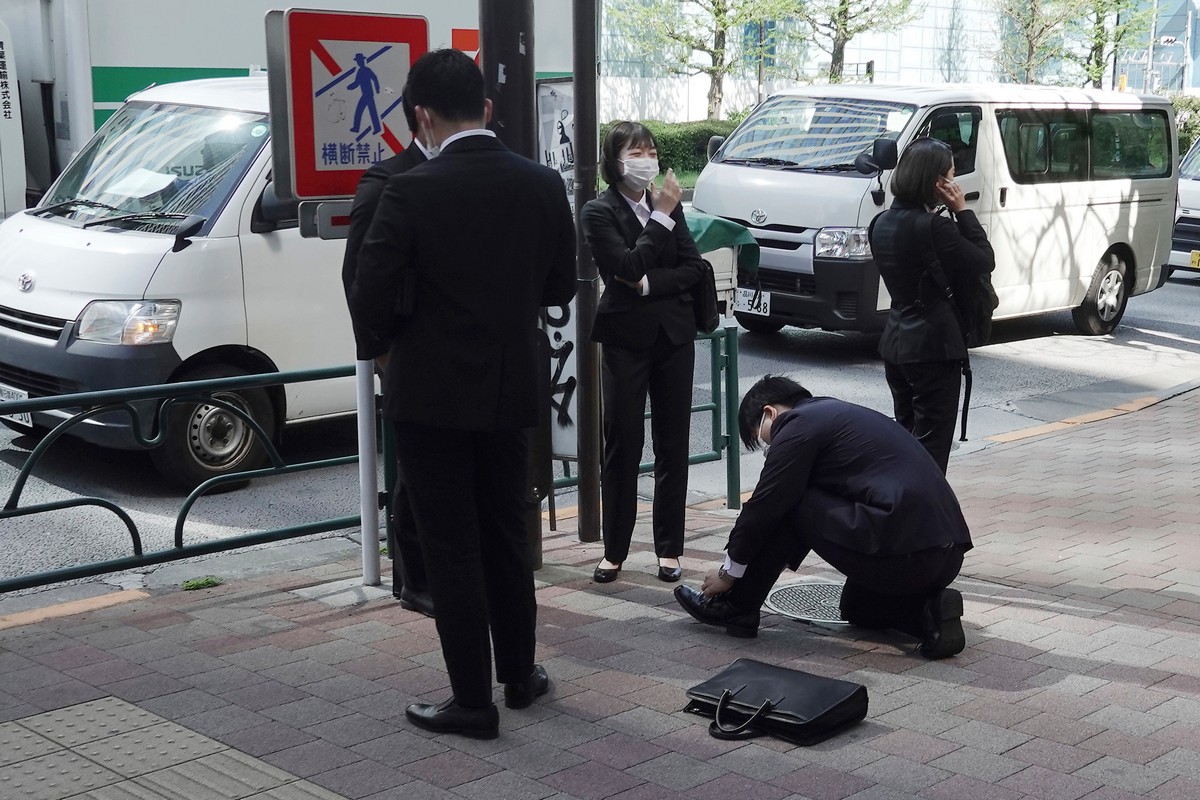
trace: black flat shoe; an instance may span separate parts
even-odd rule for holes
[[[738,638],[756,638],[761,614],[757,611],[747,613],[733,606],[724,595],[708,597],[690,587],[681,585],[674,588],[674,595],[679,605],[695,619],[703,623],[725,628],[728,635]]]
[[[671,583],[679,581],[682,575],[682,571],[681,567],[665,567],[659,564],[657,576],[660,581]]]
[[[604,569],[598,566],[594,569],[593,577],[593,581],[597,583],[609,583],[615,581],[620,573],[621,567],[619,566],[614,569]]]
[[[961,623],[963,604],[961,593],[954,589],[946,588],[934,594],[926,603],[922,613],[923,640],[919,650],[925,658],[933,660],[948,658],[961,653],[965,648],[965,636]]]
[[[536,698],[545,695],[548,691],[550,683],[547,672],[542,665],[534,665],[533,671],[525,680],[515,683],[506,683],[504,687],[505,706],[510,709],[524,709],[531,705]]]
[[[399,594],[394,594],[402,608],[422,614],[428,617],[434,617],[434,605],[429,591],[420,592],[411,591],[406,587],[402,587]]]
[[[485,708],[465,708],[456,704],[455,699],[452,697],[440,704],[426,704],[420,703],[409,705],[406,709],[406,716],[413,724],[422,729],[437,733],[457,734],[476,739],[494,739],[499,737],[498,719],[498,711],[494,703]]]

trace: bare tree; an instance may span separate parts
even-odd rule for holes
[[[962,54],[966,49],[964,39],[964,25],[961,0],[953,0],[948,21],[945,26],[941,46],[938,51],[937,61],[941,77],[948,82],[963,82],[966,76],[966,72],[962,65]]]
[[[1065,32],[1066,26],[1081,13],[1081,3],[1087,0],[993,0],[993,6],[1001,18],[1002,28],[999,47],[996,53],[996,63],[1002,77],[1015,83],[1036,83],[1040,80],[1046,80],[1048,65],[1066,59],[1068,50]]]
[[[801,16],[814,32],[817,46],[831,56],[829,80],[835,83],[841,81],[843,75],[846,45],[857,35],[866,32],[886,32],[894,30],[913,20],[917,15],[913,0],[810,0],[803,5]]]
[[[1141,0],[1083,0],[1079,15],[1072,20],[1068,30],[1068,39],[1076,44],[1076,52],[1067,54],[1067,58],[1076,64],[1083,73],[1083,84],[1101,89],[1103,79],[1110,67],[1112,59],[1125,42],[1132,40],[1140,42],[1149,29],[1153,14],[1153,8],[1141,8]]]
[[[762,65],[789,34],[786,28],[765,23],[797,18],[803,0],[611,0],[605,5],[609,22],[621,30],[646,61],[658,62],[673,75],[708,75],[707,112],[709,119],[718,119],[722,110],[724,77],[743,69],[743,60]]]

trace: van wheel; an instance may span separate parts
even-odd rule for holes
[[[1128,300],[1127,266],[1122,258],[1113,252],[1109,252],[1100,260],[1083,303],[1072,311],[1073,320],[1078,330],[1086,335],[1102,335],[1110,333],[1116,328],[1124,314]]]
[[[767,317],[739,312],[735,312],[734,315],[737,322],[748,331],[753,333],[768,334],[776,333],[784,327],[784,323],[772,319]]]
[[[267,462],[266,450],[250,426],[241,418],[224,408],[210,403],[178,403],[167,415],[167,433],[163,444],[151,451],[151,457],[157,469],[169,482],[189,492],[205,480],[225,474],[258,468]],[[265,388],[214,391],[213,397],[230,403],[247,412],[269,433],[276,425],[274,409]],[[203,380],[251,374],[237,367],[222,365],[206,365],[187,371],[178,376],[179,381]],[[219,485],[212,492],[228,491],[249,485],[249,480]]]

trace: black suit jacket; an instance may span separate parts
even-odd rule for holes
[[[377,208],[379,200],[388,181],[392,176],[402,173],[426,161],[425,155],[415,143],[397,154],[374,164],[364,172],[357,187],[351,208],[349,229],[342,271],[342,278],[348,302],[357,269],[358,255]],[[352,319],[358,360],[372,359],[388,351],[388,343],[372,336]]]
[[[926,277],[927,270],[920,243],[916,238],[915,217],[929,213],[925,208],[896,201],[875,220],[870,237],[872,252],[881,276],[891,296],[891,311],[880,341],[879,352],[885,361],[896,364],[959,360],[967,357],[967,349],[955,310],[938,290],[934,281]],[[995,264],[993,250],[974,212],[965,210],[956,215],[957,222],[937,214],[932,220],[931,238],[944,274],[952,288],[963,285],[964,279],[991,272]],[[919,300],[929,309],[924,313],[915,314],[912,305]]]
[[[783,524],[797,533],[795,564],[807,553],[806,541],[822,539],[864,556],[901,556],[955,544],[970,549],[970,534],[956,497],[938,466],[917,440],[896,422],[872,410],[833,398],[816,398],[800,401],[794,408],[780,415],[772,426],[772,439],[759,480],[731,531],[727,548],[731,560],[746,565]]]
[[[475,134],[451,143],[434,159],[389,180],[364,243],[350,297],[351,313],[369,334],[391,343],[384,383],[384,412],[390,419],[445,428],[485,431],[534,426],[537,421],[538,370],[549,368],[537,360],[539,308],[568,303],[576,288],[574,225],[561,177],[554,171],[515,154],[494,138]],[[400,286],[412,286],[412,313],[402,314]]]
[[[584,206],[581,219],[584,236],[605,286],[591,334],[592,341],[634,349],[648,349],[653,345],[661,328],[673,344],[680,345],[695,340],[696,324],[690,289],[702,278],[703,262],[688,229],[681,207],[677,206],[670,216],[676,222],[672,231],[652,219],[644,228],[617,187],[610,187],[605,193]],[[636,282],[645,276],[649,279],[649,293],[643,297],[638,290],[613,278]]]

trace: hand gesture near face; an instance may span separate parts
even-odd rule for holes
[[[945,177],[939,177],[935,189],[936,195],[952,213],[957,213],[967,209],[963,189],[954,181]]]
[[[653,183],[648,188],[652,207],[669,215],[673,212],[680,202],[682,197],[682,190],[672,169],[668,169],[664,177],[661,189],[657,189]]]

